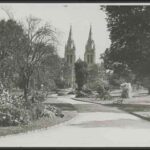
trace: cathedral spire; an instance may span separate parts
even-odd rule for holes
[[[70,25],[70,29],[69,34],[68,41],[71,41],[72,39],[72,25]]]
[[[95,45],[94,41],[92,37],[92,26],[90,25],[89,35],[86,46],[86,50],[95,50]]]
[[[75,46],[74,41],[72,37],[72,26],[71,24],[70,29],[68,39],[68,40],[66,45],[67,49],[74,49],[75,51]]]
[[[96,64],[95,63],[95,44],[93,39],[92,38],[92,26],[90,25],[89,35],[85,48],[84,59],[85,63],[86,61],[88,65]]]
[[[91,41],[92,39],[92,26],[90,25],[89,37],[88,40]]]

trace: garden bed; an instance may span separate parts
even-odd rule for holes
[[[56,116],[53,118],[51,118],[43,117],[35,121],[33,121],[29,124],[28,125],[14,126],[4,127],[0,127],[0,136],[4,136],[12,134],[25,133],[27,132],[36,130],[45,128],[45,129],[49,127],[54,126],[54,125],[62,123],[69,120],[73,118],[77,113],[76,111],[63,111],[64,116],[63,118],[57,117]]]

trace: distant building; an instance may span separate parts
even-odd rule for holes
[[[72,25],[70,28],[69,36],[67,42],[67,44],[65,46],[65,60],[69,65],[74,66],[75,60],[76,59],[75,50],[76,50],[73,38],[72,37]]]
[[[88,65],[89,66],[96,64],[95,63],[95,44],[93,39],[92,38],[92,27],[90,27],[89,35],[87,43],[85,47],[84,60]]]
[[[76,50],[73,38],[72,37],[72,25],[70,28],[69,36],[67,42],[65,46],[65,54],[64,58],[65,56],[65,60],[68,64],[70,68],[71,66],[71,72],[69,76],[68,77],[67,81],[68,85],[72,87],[73,89],[75,85],[75,79],[74,66],[76,59],[75,50]]]
[[[72,35],[72,26],[70,26],[69,36],[67,42],[65,46],[65,52],[64,57],[66,62],[68,63],[69,67],[71,67],[71,72],[69,76],[68,77],[67,81],[69,86],[73,88],[75,87],[75,76],[74,65],[76,61],[76,49],[74,41]],[[90,67],[95,64],[95,44],[93,39],[92,38],[92,28],[90,25],[90,28],[88,40],[86,45],[85,47],[84,60],[87,64],[89,68]]]

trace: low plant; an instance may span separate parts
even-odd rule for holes
[[[10,96],[9,92],[1,85],[0,88],[0,126],[14,126],[22,124],[29,124],[32,120],[36,120],[40,118],[41,117],[46,117],[44,116],[51,117],[53,113],[53,116],[58,116],[60,117],[64,114],[60,113],[61,115],[58,115],[59,113],[57,113],[51,109],[49,108],[53,106],[50,106],[48,107],[42,103],[45,99],[44,95],[41,93],[34,93],[28,97],[28,101],[25,101],[25,100],[24,96],[15,96],[17,95]],[[57,112],[59,112],[57,109],[56,107]]]
[[[96,90],[98,94],[98,98],[102,99],[103,100],[110,100],[112,98],[110,94],[109,84],[108,86],[107,82],[103,81],[99,81],[97,86]]]

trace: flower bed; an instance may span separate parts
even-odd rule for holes
[[[43,101],[45,101],[45,96],[41,93],[36,93],[38,92],[33,93],[28,97],[28,101],[25,101],[24,97],[21,95],[17,96],[17,95],[10,96],[9,92],[2,86],[4,85],[0,85],[0,136],[19,133],[23,132],[27,132],[33,130],[45,128],[66,121],[70,119],[76,115],[76,111],[62,111],[62,109],[51,105],[52,104],[44,104]]]
[[[4,88],[2,84],[0,86],[0,126],[10,126],[25,125],[30,123],[31,121],[36,120],[43,117],[47,117],[52,118],[52,116],[64,117],[64,116],[60,109],[50,105],[45,105],[42,103],[45,99],[45,98],[44,94],[35,92],[36,93],[32,93],[29,97],[28,95],[28,100],[25,100],[25,99],[22,95],[18,96],[15,95],[11,96],[10,95],[8,91]]]
[[[33,121],[26,125],[11,126],[7,127],[0,127],[0,136],[4,136],[12,134],[25,133],[31,131],[33,131],[41,129],[47,129],[49,127],[62,123],[69,120],[73,118],[77,113],[76,111],[63,111],[64,117],[62,118],[54,116],[53,118],[43,117],[37,120],[33,120]]]

